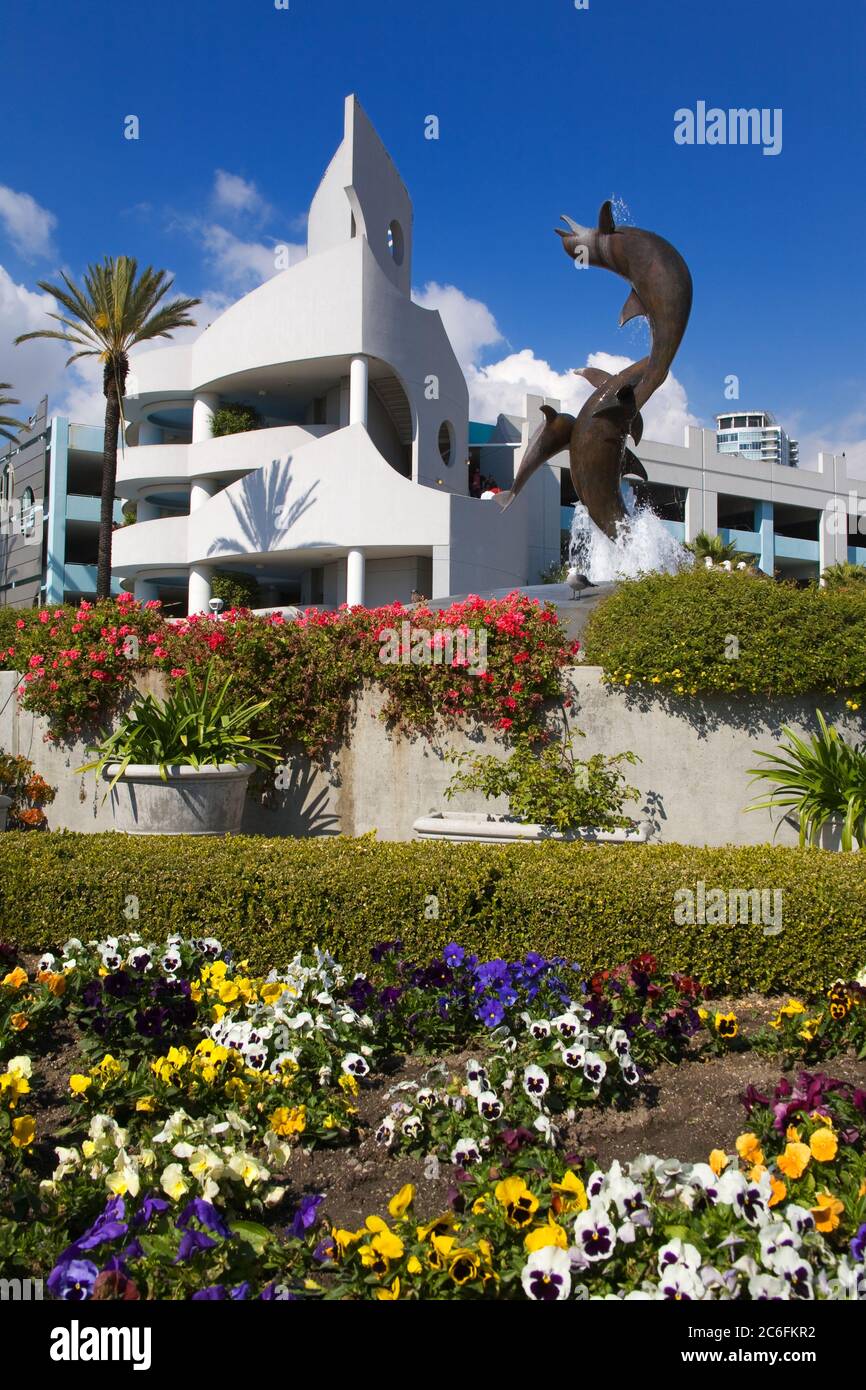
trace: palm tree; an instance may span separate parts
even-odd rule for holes
[[[751,562],[753,557],[746,553],[739,551],[733,542],[724,542],[719,535],[711,536],[705,531],[700,531],[693,541],[686,543],[684,548],[695,557],[698,563],[701,563],[710,558],[715,566],[727,561],[734,565],[742,561]]]
[[[103,391],[106,398],[97,581],[97,600],[109,597],[111,585],[111,544],[119,426],[129,366],[129,352],[138,344],[160,337],[169,337],[177,328],[195,326],[188,312],[201,300],[179,298],[160,305],[174,283],[173,278],[148,266],[138,275],[138,263],[133,257],[106,257],[102,263],[89,266],[83,277],[83,289],[62,273],[63,287],[44,281],[37,282],[41,290],[54,298],[66,313],[55,312],[48,315],[62,324],[62,330],[38,330],[16,337],[16,345],[34,338],[58,339],[78,349],[67,359],[67,366],[80,357],[95,356],[103,363]]]
[[[862,585],[866,580],[866,566],[847,562],[840,562],[825,568],[821,575],[826,587],[834,589],[854,585]]]
[[[0,413],[0,434],[4,438],[13,440],[17,431],[25,427],[25,423],[15,418]],[[0,412],[7,406],[20,404],[19,399],[3,394],[14,389],[10,383],[0,383]]]

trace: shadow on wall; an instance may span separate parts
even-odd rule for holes
[[[294,484],[291,475],[292,462],[290,457],[284,461],[274,459],[269,467],[250,473],[235,491],[229,490],[227,496],[238,524],[236,534],[214,538],[208,549],[208,555],[231,555],[242,549],[244,553],[259,554],[286,549],[290,531],[307,511],[316,504],[313,495],[318,486],[318,479],[292,501],[288,500]],[[328,545],[323,539],[319,544]]]
[[[277,791],[270,783],[256,800],[253,786],[244,811],[243,833],[272,837],[295,836],[337,836],[342,833],[341,818],[331,810],[331,790],[340,784],[339,774],[333,768],[320,771],[302,756],[291,759],[288,785]]]
[[[679,720],[693,729],[700,739],[722,729],[732,729],[752,737],[779,742],[783,736],[784,725],[794,724],[817,733],[815,710],[822,698],[827,702],[835,700],[832,695],[787,700],[781,713],[774,708],[776,702],[769,699],[762,703],[757,695],[744,700],[722,696],[702,695],[698,708],[689,700],[661,690],[649,691],[616,685],[605,687],[607,696],[624,698],[628,710],[646,714],[660,710],[671,719]],[[856,742],[862,725],[856,716],[847,721],[844,715],[833,720],[848,737],[847,741]]]

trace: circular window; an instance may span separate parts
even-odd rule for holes
[[[447,421],[442,423],[439,431],[438,440],[438,444],[440,455],[444,464],[449,467],[452,464],[454,455],[454,431],[452,425]]]
[[[390,223],[387,232],[387,244],[389,252],[396,265],[402,265],[404,256],[404,240],[403,231],[400,223],[395,220]]]
[[[35,516],[35,497],[32,487],[27,487],[22,496],[22,529],[24,534],[28,536],[32,535],[35,530],[36,521]]]

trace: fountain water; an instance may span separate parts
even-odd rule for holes
[[[585,506],[580,503],[576,505],[572,524],[569,557],[571,565],[595,584],[636,577],[640,574],[652,571],[674,573],[691,560],[682,545],[667,529],[661,519],[647,507],[636,507],[632,488],[627,483],[622,485],[623,498],[628,516],[618,525],[616,540],[611,540],[593,522]]]

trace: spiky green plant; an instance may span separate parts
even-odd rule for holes
[[[696,563],[702,563],[708,558],[712,560],[714,565],[719,565],[728,560],[733,566],[741,561],[752,562],[754,557],[739,550],[733,542],[726,542],[718,535],[711,536],[705,531],[700,531],[693,541],[686,543],[684,548],[695,557]]]
[[[820,576],[826,587],[836,589],[866,583],[866,566],[848,562],[840,562],[825,568]]]
[[[800,847],[817,845],[823,828],[829,825],[840,826],[842,850],[862,849],[866,843],[866,745],[847,745],[835,726],[829,726],[820,710],[815,710],[820,730],[806,742],[785,725],[782,731],[788,742],[780,745],[780,751],[759,754],[765,761],[763,767],[748,769],[754,781],[764,780],[774,784],[775,789],[765,797],[751,804],[746,810],[782,810],[798,817]]]
[[[266,710],[271,702],[247,700],[231,707],[225,701],[233,678],[229,676],[218,690],[212,691],[213,662],[210,662],[200,691],[192,673],[180,679],[164,702],[149,694],[139,698],[113,733],[107,735],[91,749],[97,756],[76,771],[83,772],[94,770],[98,777],[111,763],[120,765],[108,789],[109,793],[131,764],[158,766],[162,780],[168,781],[168,768],[172,766],[204,766],[250,762],[263,769],[279,759],[278,745],[270,740],[254,737],[249,731],[250,727]]]

